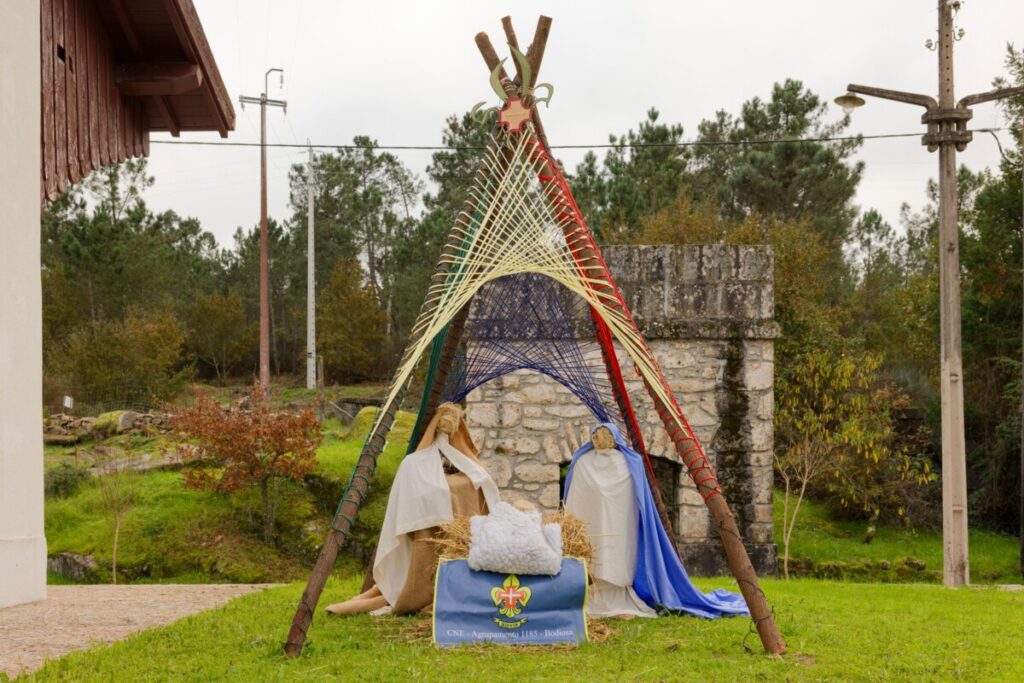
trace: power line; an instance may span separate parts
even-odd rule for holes
[[[780,139],[694,141],[656,143],[616,143],[551,145],[551,149],[594,149],[617,148],[685,148],[690,147],[741,146],[855,141],[920,137],[921,132],[907,133]],[[370,145],[336,144],[267,143],[266,147],[292,148],[337,149],[415,150],[426,151],[472,151],[485,150],[486,146],[400,145]],[[151,144],[207,146],[236,147],[260,147],[260,142],[175,140],[150,140]],[[997,132],[1009,130],[1005,127],[976,129],[975,132]]]

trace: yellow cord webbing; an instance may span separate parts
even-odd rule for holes
[[[586,300],[606,323],[652,391],[668,406],[676,405],[640,333],[613,292],[599,286],[606,282],[602,265],[581,267],[567,244],[563,229],[573,226],[570,219],[557,209],[556,202],[566,197],[551,197],[552,187],[542,187],[538,177],[545,168],[545,160],[537,156],[533,130],[529,127],[522,135],[493,134],[470,192],[474,213],[461,212],[451,235],[466,246],[461,252],[445,258],[450,276],[430,286],[423,309],[412,330],[411,341],[404,354],[378,416],[381,420],[412,375],[415,365],[430,346],[433,339],[485,284],[498,278],[518,273],[533,272],[548,276]],[[681,415],[672,410],[671,416],[681,430],[690,431]]]

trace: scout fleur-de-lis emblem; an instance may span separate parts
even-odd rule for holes
[[[505,60],[501,61],[492,71],[490,81],[492,88],[502,102],[502,106],[483,109],[485,102],[476,103],[470,114],[478,119],[493,111],[497,113],[498,123],[510,132],[519,132],[523,125],[531,119],[532,110],[535,105],[543,102],[547,107],[553,94],[553,87],[550,83],[532,84],[532,69],[526,56],[513,45],[509,44],[510,49],[518,65],[522,83],[515,90],[515,95],[509,95],[502,84],[501,74]],[[545,97],[538,97],[535,92],[543,88],[547,93]]]
[[[491,591],[491,597],[495,605],[499,607],[499,613],[510,618],[517,616],[527,604],[532,594],[531,588],[521,586],[518,578],[514,575],[508,575],[501,587],[494,587]]]

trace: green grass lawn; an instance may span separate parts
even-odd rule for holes
[[[791,557],[797,560],[790,569],[824,578],[838,578],[854,580],[895,580],[940,581],[943,564],[941,530],[925,531],[880,526],[871,544],[862,543],[866,526],[863,522],[834,521],[822,504],[805,500],[802,505],[792,537]],[[1021,583],[1018,537],[980,529],[971,529],[969,537],[970,568],[972,583]],[[782,555],[782,494],[775,495],[775,540]],[[924,570],[909,571],[898,563],[908,557],[924,562]]]
[[[293,585],[238,599],[224,607],[116,643],[52,661],[28,680],[48,681],[381,680],[547,680],[842,681],[1024,680],[1020,639],[1024,623],[1024,594],[988,589],[949,590],[935,585],[877,585],[808,580],[767,580],[763,583],[791,651],[784,658],[765,656],[746,619],[707,621],[682,616],[612,623],[616,631],[607,642],[586,644],[576,649],[515,648],[494,646],[447,650],[436,649],[414,628],[423,618],[370,617],[338,618],[317,614],[304,654],[296,659],[285,659],[280,648],[302,587]],[[359,579],[329,583],[322,604],[354,594]],[[732,583],[722,579],[698,581],[704,590]]]
[[[218,581],[263,582],[300,577],[304,572],[306,564],[258,541],[255,534],[241,532],[239,527],[240,512],[228,498],[208,492],[184,488],[180,472],[152,471],[133,477],[137,500],[123,520],[119,546],[118,561],[122,580],[188,582],[214,582]],[[61,499],[48,498],[46,502],[46,532],[49,552],[69,552],[93,556],[105,571],[98,571],[95,579],[109,581],[113,531],[112,519],[103,513],[99,486],[92,480],[83,486],[73,496]]]
[[[327,419],[324,424],[324,438],[317,455],[319,471],[341,480],[347,480],[351,475],[359,456],[365,438],[372,427],[376,412],[375,408],[364,408],[357,415],[352,424],[347,427],[335,419]],[[399,410],[388,438],[387,444],[377,463],[377,475],[389,486],[407,449],[407,445],[415,420],[415,414]]]
[[[349,428],[334,420],[325,423],[325,438],[317,454],[316,479],[306,488],[290,483],[282,485],[278,515],[279,537],[277,546],[266,545],[259,537],[260,522],[253,512],[258,506],[255,491],[232,497],[185,488],[180,471],[154,470],[133,476],[137,499],[122,523],[118,557],[120,580],[143,582],[285,582],[305,577],[327,532],[329,520],[355,465],[365,437],[371,427],[375,410],[367,407]],[[46,531],[49,553],[68,552],[93,556],[101,567],[90,580],[109,581],[114,521],[103,512],[100,488],[95,480],[87,480],[71,497],[46,499]],[[400,411],[375,475],[373,485],[353,533],[353,540],[370,550],[383,519],[389,487],[405,450],[415,416]],[[103,445],[117,449],[119,457],[162,446],[161,437],[123,436],[108,439]],[[48,451],[48,466],[62,460],[73,460],[73,448],[61,447]]]
[[[137,635],[125,641],[52,661],[28,680],[55,681],[158,680],[455,680],[485,675],[530,680],[909,680],[1024,680],[1024,656],[1019,639],[1024,631],[1024,595],[989,588],[952,591],[927,583],[880,584],[870,580],[934,581],[941,568],[941,533],[880,527],[872,544],[863,544],[863,523],[835,521],[821,504],[805,502],[793,541],[792,555],[807,574],[851,579],[862,583],[801,578],[790,581],[764,580],[764,586],[791,651],[784,659],[764,656],[747,620],[674,618],[613,622],[616,632],[607,642],[587,644],[575,650],[489,647],[447,651],[435,649],[422,634],[423,619],[317,617],[304,656],[293,661],[282,656],[280,648],[302,586],[298,583],[236,600],[225,607]],[[313,548],[272,548],[257,540],[256,528],[245,528],[243,501],[183,488],[179,471],[157,470],[138,476],[139,500],[125,521],[119,563],[128,567],[150,567],[142,581],[285,581],[305,578],[312,561],[306,556],[322,538],[321,529],[302,541]],[[318,456],[319,492],[293,485],[285,491],[284,523],[301,529],[308,519],[327,520],[324,497],[335,499],[348,479],[374,415],[367,408],[350,428],[329,420]],[[47,499],[46,530],[50,549],[92,554],[103,564],[108,563],[112,524],[101,515],[98,487],[89,482],[68,499]],[[381,458],[373,488],[354,535],[358,543],[369,544],[383,516],[388,488],[404,452],[414,416],[402,413]],[[975,529],[970,536],[973,581],[1019,582],[1016,538]],[[326,589],[321,606],[356,593],[362,572],[349,560]],[[896,568],[908,556],[923,563],[921,570],[902,575]],[[700,579],[702,588],[736,587],[730,579]],[[781,529],[781,498],[776,497],[776,530]],[[48,448],[48,461],[69,456]],[[125,442],[119,445],[129,451],[146,445]]]

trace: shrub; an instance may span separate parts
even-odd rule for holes
[[[90,477],[89,471],[67,462],[62,462],[46,471],[44,478],[44,489],[47,496],[59,498],[69,497],[77,491],[82,483]]]
[[[121,320],[104,320],[78,328],[69,337],[55,361],[61,372],[70,381],[72,394],[82,403],[97,403],[106,405],[131,406],[150,405],[156,400],[170,400],[178,395],[191,374],[191,367],[183,367],[182,352],[185,336],[177,320],[171,314],[131,311]]]
[[[256,326],[247,324],[242,298],[233,290],[226,295],[211,294],[198,296],[189,314],[188,340],[190,349],[198,359],[212,368],[219,379],[232,372],[245,358],[250,349],[258,346],[258,331]]]
[[[224,409],[208,395],[199,395],[194,405],[183,409],[171,419],[178,433],[183,461],[197,465],[184,470],[185,483],[190,487],[226,493],[232,493],[256,487],[260,491],[263,539],[267,544],[273,542],[275,513],[280,495],[280,479],[300,481],[316,467],[316,450],[321,440],[320,425],[311,409],[297,414],[270,411],[268,402],[257,388],[251,395],[251,410]]]
[[[884,509],[900,519],[905,517],[909,500],[916,489],[935,479],[926,460],[908,451],[893,426],[892,410],[908,401],[903,393],[879,379],[880,357],[872,354],[815,349],[800,355],[779,384],[775,431],[779,441],[775,465],[784,485],[783,554],[783,574],[788,578],[789,544],[801,503],[808,491],[819,491],[844,508],[858,511],[869,519],[865,543],[871,543],[876,524]]]
[[[385,340],[384,327],[386,318],[372,289],[363,283],[363,271],[358,261],[342,260],[335,266],[329,283],[319,296],[317,325],[318,345],[325,362],[325,373],[332,381],[344,383],[369,379],[377,374]]]
[[[112,583],[117,585],[117,564],[119,541],[124,518],[137,501],[139,493],[138,479],[139,475],[125,468],[120,467],[115,463],[108,461],[104,466],[98,481],[98,486],[100,493],[100,505],[101,509],[111,523],[114,530],[112,542],[111,563]]]

